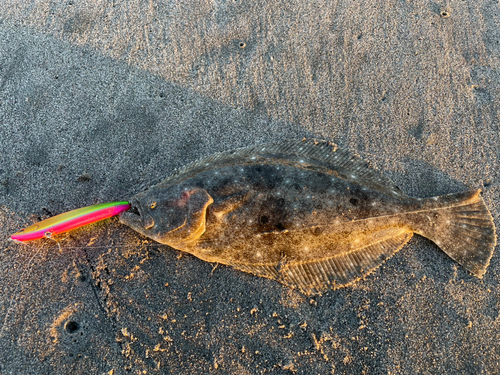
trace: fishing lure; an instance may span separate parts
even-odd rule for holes
[[[20,230],[11,236],[11,239],[17,241],[26,241],[38,239],[45,237],[49,237],[61,233],[111,217],[129,209],[131,205],[127,202],[108,202],[85,207],[70,211],[47,219]]]

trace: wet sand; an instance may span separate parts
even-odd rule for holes
[[[357,153],[391,178],[409,196],[426,197],[479,188],[499,228],[500,202],[500,114],[500,11],[498,2],[452,1],[440,3],[421,1],[301,1],[277,3],[239,0],[166,4],[162,2],[22,1],[6,0],[0,6],[0,374],[464,374],[496,374],[500,366],[500,262],[497,247],[484,279],[475,278],[419,235],[374,273],[352,287],[309,298],[276,282],[203,261],[141,237],[114,218],[59,236],[59,244],[48,239],[20,245],[8,241],[10,234],[31,223],[72,209],[101,202],[124,200],[169,175],[176,168],[213,153],[252,144],[305,137],[330,140]]]

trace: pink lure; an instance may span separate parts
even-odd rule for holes
[[[20,230],[11,236],[11,240],[22,241],[26,241],[49,237],[61,233],[114,216],[130,208],[129,202],[111,202],[109,203],[104,203],[81,208],[60,214],[32,225],[26,228]]]

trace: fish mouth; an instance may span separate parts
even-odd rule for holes
[[[133,228],[139,226],[142,222],[142,212],[140,204],[136,200],[132,200],[128,203],[130,204],[130,208],[120,214],[119,218],[120,222],[125,224]]]
[[[136,215],[141,216],[141,211],[139,207],[140,207],[139,203],[136,201],[131,201],[130,204],[131,206],[129,210],[130,213]]]
[[[144,213],[142,207],[139,202],[135,200],[129,201],[130,207],[127,211],[123,212],[120,216],[120,221],[125,224],[137,230],[139,228],[148,230],[152,228],[155,224],[154,220],[152,216]]]

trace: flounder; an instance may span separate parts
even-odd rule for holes
[[[276,280],[299,289],[307,295],[348,285],[372,272],[405,245],[415,233],[430,239],[447,254],[477,277],[483,277],[497,241],[492,217],[480,195],[480,190],[424,199],[408,197],[390,180],[358,157],[328,142],[306,141],[285,141],[280,143],[254,146],[223,152],[186,166],[157,185],[133,197],[130,201],[132,208],[120,215],[120,221],[143,235],[207,261],[229,265],[246,272]]]

